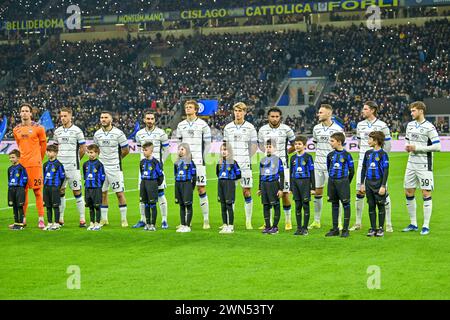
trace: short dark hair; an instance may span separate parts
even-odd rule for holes
[[[343,144],[344,146],[345,140],[346,139],[344,133],[340,132],[336,132],[334,133],[330,136],[330,140],[332,138],[336,140],[341,142],[342,146]]]
[[[51,144],[47,146],[46,150],[49,151],[53,152],[58,153],[58,149],[59,150],[57,145],[55,144]]]
[[[156,120],[156,115],[157,115],[154,111],[148,110],[146,111],[145,111],[143,116],[145,119],[146,115],[153,115],[155,118]]]
[[[100,149],[98,145],[96,144],[91,144],[87,146],[87,150],[96,152],[98,154],[100,153]]]
[[[145,142],[142,146],[142,149],[146,149],[147,148],[152,147],[154,146],[152,142],[148,141],[149,142]]]
[[[276,107],[272,107],[268,110],[267,115],[270,115],[270,113],[275,112],[279,113],[281,117],[282,115],[282,110],[280,108]]]
[[[296,136],[294,142],[300,141],[301,142],[306,146],[307,142],[307,140],[308,140],[306,136],[301,135],[297,135],[299,136]]]
[[[107,110],[103,110],[102,109],[101,114],[109,114],[112,118],[113,116],[113,115],[112,111]]]
[[[366,105],[367,105],[373,112],[375,116],[377,115],[379,107],[378,106],[376,102],[372,101],[367,101],[363,104]]]
[[[9,152],[9,155],[15,155],[19,158],[20,158],[20,154],[21,155],[19,150],[17,149],[13,149],[13,150]]]
[[[375,140],[377,144],[381,147],[383,147],[385,142],[385,134],[381,131],[374,131],[370,133],[369,132],[369,137],[370,137],[374,140]]]
[[[266,146],[270,145],[274,147],[276,147],[276,143],[275,139],[269,139],[265,141],[264,145]]]
[[[20,104],[19,111],[24,107],[28,107],[31,113],[33,113],[33,108],[31,104],[27,102],[24,102]]]

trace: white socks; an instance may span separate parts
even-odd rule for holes
[[[414,196],[410,197],[407,196],[406,198],[407,210],[410,217],[410,223],[415,226],[417,226],[416,210],[417,204],[416,206],[416,201]]]
[[[85,203],[84,199],[81,194],[79,196],[75,196],[76,202],[76,206],[80,216],[80,222],[83,221],[85,221]],[[62,217],[61,220],[63,220]]]
[[[144,205],[141,201],[140,205],[140,209],[141,221],[145,223],[146,223],[145,208],[145,203]]]
[[[205,193],[201,195],[200,196],[200,205],[204,220],[205,221],[209,221],[209,206],[208,197],[206,193]]]
[[[108,205],[105,206],[103,205],[100,206],[101,215],[101,219],[104,220],[108,220]]]
[[[391,215],[391,201],[390,196],[389,194],[386,198],[385,210],[386,216],[385,214],[385,219],[386,225],[391,226],[392,226]]]
[[[428,228],[429,228],[430,218],[431,220],[432,208],[432,200],[431,196],[427,198],[422,199],[424,200],[423,205],[424,220],[423,227]]]
[[[162,194],[158,196],[158,200],[161,213],[162,221],[165,222],[163,221],[167,222],[167,213],[168,209],[167,200],[164,194],[165,193],[160,193]]]
[[[314,218],[315,222],[320,222],[322,209],[323,205],[323,200],[322,196],[316,196],[318,197],[314,197],[314,213],[315,211]]]
[[[63,196],[59,199],[61,199],[61,203],[59,207],[60,211],[60,221],[64,221],[64,214],[66,206],[66,198],[67,197]]]
[[[288,223],[292,223],[291,220],[291,207],[290,205],[288,206],[283,206],[283,208],[285,215],[285,222]]]
[[[123,221],[127,220],[127,206],[126,204],[124,205],[119,205],[119,209],[121,216],[121,220]]]
[[[253,201],[251,197],[247,197],[249,198],[245,198],[245,207],[246,221],[249,222],[249,221],[251,222],[252,217]]]
[[[364,208],[364,196],[361,196],[363,197],[357,195],[355,206],[356,208],[356,224],[362,225],[362,215]]]

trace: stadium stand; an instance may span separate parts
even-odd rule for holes
[[[99,124],[97,114],[103,109],[111,109],[117,113],[116,120],[125,132],[131,132],[135,121],[143,109],[151,107],[161,113],[161,123],[164,127],[175,113],[183,96],[221,96],[220,110],[209,121],[213,129],[220,131],[227,122],[231,121],[230,106],[237,101],[244,101],[253,108],[247,117],[259,128],[265,121],[265,109],[275,98],[277,86],[291,68],[301,64],[313,69],[324,70],[335,84],[330,93],[326,94],[321,102],[330,103],[335,107],[337,116],[343,119],[346,131],[352,131],[358,120],[363,101],[369,99],[377,101],[382,107],[380,117],[396,130],[403,131],[405,122],[409,119],[407,108],[408,101],[430,97],[450,97],[448,60],[450,23],[446,18],[417,26],[413,24],[386,27],[375,33],[361,25],[346,28],[318,27],[310,32],[293,31],[278,33],[273,32],[198,36],[171,42],[171,46],[182,48],[184,54],[163,67],[142,64],[139,57],[149,47],[149,38],[72,43],[50,39],[48,47],[35,62],[28,64],[27,59],[35,50],[36,43],[0,47],[2,72],[22,65],[20,75],[0,91],[0,114],[9,115],[11,129],[18,119],[17,107],[21,101],[30,101],[41,110],[50,109],[56,122],[56,111],[62,106],[71,106],[77,111],[76,124],[83,128],[89,137]],[[312,106],[297,116],[285,118],[286,123],[302,132],[315,122],[315,108]],[[92,12],[103,11],[108,4],[113,4],[106,10],[119,10],[121,3],[112,1],[78,1],[94,8]],[[164,6],[162,10],[171,10],[175,1],[150,3],[138,2],[138,6]],[[202,1],[204,5],[233,6],[234,1],[225,1],[219,4],[213,1]],[[64,6],[68,1],[44,1],[46,7],[57,4]],[[18,1],[23,5],[32,2]],[[443,124],[441,130],[449,130]],[[186,7],[193,8],[187,2]]]

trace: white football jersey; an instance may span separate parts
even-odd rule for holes
[[[258,139],[256,129],[250,122],[244,121],[243,125],[237,125],[233,122],[227,124],[224,128],[224,134],[223,139],[231,145],[233,154],[233,158],[240,166],[241,170],[246,169],[250,169],[251,161],[251,153],[250,153],[252,144],[257,144]]]
[[[63,165],[66,171],[69,170],[80,170],[79,146],[86,143],[84,135],[81,129],[77,125],[73,125],[70,127],[65,129],[62,125],[55,130],[53,138],[58,145],[58,159]]]
[[[290,127],[285,124],[281,124],[276,128],[272,128],[268,123],[260,128],[258,135],[258,141],[260,144],[264,144],[271,139],[276,141],[276,148],[275,153],[282,161],[284,167],[288,169],[288,149],[293,142],[294,144],[295,136],[294,131]]]
[[[337,132],[344,132],[343,128],[333,121],[330,126],[326,126],[321,123],[314,126],[313,131],[313,142],[316,147],[316,154],[314,162],[314,166],[316,170],[323,170],[327,171],[327,157],[329,153],[334,149],[329,145],[330,136]]]
[[[357,124],[357,131],[356,135],[359,142],[359,160],[358,165],[362,164],[364,157],[366,151],[370,149],[368,142],[369,134],[374,131],[382,131],[385,136],[385,141],[390,141],[391,139],[390,131],[386,123],[377,118],[372,122],[365,120],[362,121]]]
[[[95,132],[94,137],[94,143],[98,145],[100,149],[99,159],[102,163],[106,169],[117,169],[122,170],[121,163],[121,149],[128,146],[128,142],[127,138],[124,133],[119,129],[114,127],[109,131],[105,131],[101,128]]]
[[[158,127],[156,127],[150,131],[145,128],[142,129],[137,132],[135,138],[138,147],[141,148],[143,144],[148,142],[152,142],[154,147],[153,150],[153,155],[162,165],[163,161],[162,155],[163,157],[162,149],[169,147],[169,140],[167,135],[164,130]],[[142,149],[141,150],[141,159],[145,158],[144,157]]]
[[[405,139],[407,143],[412,145],[424,147],[440,143],[439,135],[434,125],[426,120],[421,123],[414,121],[409,122],[407,126]],[[418,153],[410,152],[407,164],[407,169],[413,170],[426,171],[433,171],[433,152],[422,153]]]
[[[205,147],[211,143],[211,132],[210,128],[206,122],[200,118],[196,118],[195,120],[191,122],[184,120],[179,123],[177,127],[177,137],[179,141],[183,143],[187,143],[190,147],[192,157],[192,161],[197,165],[205,165],[204,156],[205,151],[206,153]]]

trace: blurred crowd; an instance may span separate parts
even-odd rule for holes
[[[155,45],[148,38],[91,42],[51,42],[48,49],[31,64],[25,64],[19,76],[4,89],[0,90],[0,114],[9,115],[11,128],[18,122],[17,106],[23,101],[29,101],[41,110],[50,109],[56,122],[58,108],[69,105],[75,109],[77,124],[90,136],[98,127],[98,113],[103,109],[115,111],[117,125],[129,134],[144,109],[152,108],[161,114],[160,125],[166,127],[181,106],[182,100],[191,97],[203,97],[218,98],[220,107],[216,115],[208,120],[214,131],[220,132],[225,124],[232,120],[231,106],[238,101],[244,101],[252,109],[247,118],[258,128],[266,122],[265,108],[273,103],[277,95],[278,85],[292,67],[300,65],[312,70],[322,70],[335,84],[321,101],[332,104],[348,131],[353,131],[359,121],[363,100],[376,100],[381,107],[380,117],[395,130],[403,131],[406,122],[410,119],[407,108],[409,101],[432,97],[450,98],[450,90],[448,62],[450,25],[448,20],[437,20],[421,26],[411,24],[384,28],[375,32],[368,30],[364,25],[347,28],[319,27],[309,32],[292,31],[199,36],[168,41],[172,47],[182,50],[182,54],[164,67],[156,67],[140,57]],[[284,119],[299,132],[304,132],[316,122],[315,107],[311,106],[297,116]],[[26,47],[13,57],[18,59],[29,51]]]

